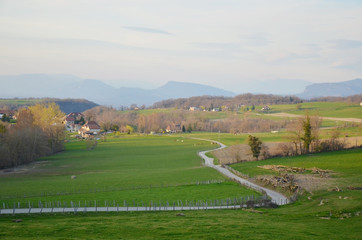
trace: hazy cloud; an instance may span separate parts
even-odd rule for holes
[[[362,46],[362,41],[355,40],[340,39],[331,41],[330,42],[334,44],[334,48],[342,50],[356,48],[358,48]]]
[[[139,27],[125,26],[126,27],[122,27],[129,30],[141,32],[148,33],[160,34],[173,35],[172,33],[162,30],[158,29],[154,29],[150,28]]]
[[[266,33],[255,33],[257,34],[246,35],[242,35],[241,40],[242,40],[244,44],[251,46],[265,46],[270,44],[271,42],[271,41]]]

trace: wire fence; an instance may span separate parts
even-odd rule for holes
[[[185,186],[198,185],[219,184],[225,182],[225,180],[217,179],[212,180],[196,181],[188,183],[160,184],[141,185],[133,186],[126,186],[97,188],[87,189],[80,189],[69,191],[60,191],[52,192],[50,191],[33,194],[24,194],[4,195],[0,196],[0,200],[13,199],[20,199],[36,197],[60,196],[73,195],[77,194],[98,193],[110,192],[123,191],[131,190],[146,189],[159,188],[178,187]]]
[[[204,200],[183,201],[181,200],[169,202],[170,201],[163,201],[156,202],[152,201],[146,202],[139,202],[131,201],[133,202],[121,201],[123,202],[115,201],[72,201],[68,202],[62,201],[58,201],[46,202],[40,201],[36,203],[30,201],[26,203],[16,202],[12,204],[6,203],[2,203],[0,207],[0,214],[17,214],[50,213],[60,213],[71,212],[76,214],[78,212],[117,212],[140,211],[172,211],[195,210],[224,209],[234,209],[248,207],[248,208],[255,207],[277,207],[278,203],[273,203],[266,195],[258,196],[251,195],[245,197],[211,200],[206,201]]]

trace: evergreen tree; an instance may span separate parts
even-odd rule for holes
[[[187,132],[190,133],[192,132],[192,128],[191,123],[188,125]]]
[[[248,145],[250,146],[253,156],[254,157],[255,157],[257,161],[260,154],[262,142],[259,138],[249,135],[248,138]]]
[[[303,140],[304,146],[304,147],[307,153],[309,152],[309,149],[311,144],[314,139],[314,137],[312,135],[312,129],[310,121],[310,119],[309,115],[307,115],[305,120],[303,120],[303,129],[304,133],[303,137],[301,137],[302,142]]]

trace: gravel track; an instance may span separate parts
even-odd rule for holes
[[[227,177],[228,177],[237,181],[241,184],[251,188],[259,192],[265,193],[266,194],[271,198],[273,202],[279,205],[284,205],[289,203],[289,199],[285,196],[277,192],[258,185],[240,177],[234,174],[225,168],[220,165],[214,165],[213,161],[214,159],[206,156],[206,152],[207,153],[211,151],[214,151],[215,149],[214,150],[210,150],[199,152],[198,155],[205,161],[205,165],[207,166],[215,169]],[[216,143],[220,145],[220,147],[216,150],[225,148],[226,146],[223,144],[219,142],[206,139],[194,138],[192,139],[208,141]]]

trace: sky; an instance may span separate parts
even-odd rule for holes
[[[228,90],[238,91],[249,81],[269,81],[277,79],[300,79],[312,82],[331,82],[344,81],[362,77],[362,0],[172,0],[11,0],[0,0],[0,75],[11,75],[37,73],[54,74],[69,74],[84,78],[98,79],[116,87],[129,86],[152,88],[160,86],[169,81],[191,82],[210,85]]]

